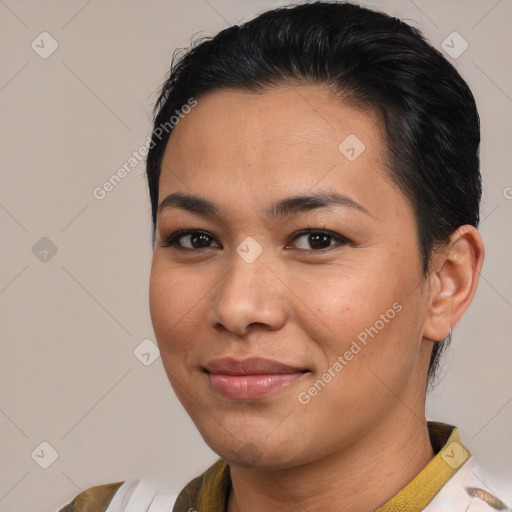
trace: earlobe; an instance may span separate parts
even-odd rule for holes
[[[452,329],[450,325],[448,335],[441,339],[435,340],[428,338],[429,340],[434,342],[439,343],[449,344],[451,341],[452,333]]]
[[[436,285],[431,287],[428,316],[424,329],[423,336],[428,339],[437,341],[445,339],[453,326],[458,322],[471,303],[475,294],[484,257],[484,249],[481,235],[475,227],[468,225],[463,225],[453,233],[448,244],[435,255],[436,268],[432,277]]]

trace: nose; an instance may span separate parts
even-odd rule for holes
[[[221,279],[214,293],[207,317],[208,323],[216,329],[225,329],[239,336],[244,336],[255,326],[269,330],[278,330],[285,324],[286,320],[285,298],[283,294],[286,288],[277,275],[273,273],[266,263],[263,254],[257,259],[251,263],[246,262],[238,254],[234,254],[232,264]]]

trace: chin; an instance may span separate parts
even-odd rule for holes
[[[248,429],[238,428],[238,435],[230,435],[227,430],[221,429],[218,424],[214,430],[207,429],[208,433],[198,427],[203,438],[210,448],[229,464],[243,467],[249,469],[274,470],[285,469],[299,465],[307,461],[299,459],[306,457],[298,452],[297,447],[303,445],[303,441],[297,443],[298,436],[282,431],[280,436],[268,436],[274,427],[248,433]]]

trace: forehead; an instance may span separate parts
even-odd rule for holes
[[[324,86],[296,86],[271,88],[257,93],[228,89],[211,92],[199,98],[197,106],[175,126],[167,146],[174,158],[189,152],[187,160],[194,158],[230,158],[234,160],[244,160],[250,163],[254,158],[259,162],[281,156],[294,160],[307,157],[310,153],[321,151],[325,156],[338,157],[340,143],[350,134],[357,136],[369,150],[378,150],[382,146],[377,115],[370,110],[364,111],[352,107]],[[193,124],[193,129],[185,129]]]
[[[200,191],[203,196],[214,196],[226,201],[245,195],[264,198],[302,192],[316,188],[329,188],[356,197],[366,195],[369,201],[382,202],[384,193],[399,194],[389,178],[386,163],[386,149],[381,132],[378,114],[369,110],[356,109],[327,88],[316,86],[284,86],[256,93],[234,90],[221,90],[209,93],[197,99],[197,106],[181,118],[171,134],[164,156],[160,184],[160,196],[180,188],[182,192]]]

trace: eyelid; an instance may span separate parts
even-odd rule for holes
[[[320,253],[326,251],[330,250],[336,246],[345,245],[351,243],[349,239],[337,233],[324,228],[309,228],[301,230],[294,233],[292,237],[291,242],[295,241],[298,238],[305,235],[315,234],[316,233],[325,234],[337,240],[338,244],[333,244],[325,248],[321,249],[310,249],[312,250],[304,249],[296,249],[300,251]]]
[[[218,247],[189,248],[181,246],[178,242],[182,238],[188,235],[203,234],[217,242],[222,249],[222,244],[218,242],[215,236],[205,230],[197,229],[180,229],[168,235],[164,235],[158,243],[159,247],[172,247],[179,250],[191,252],[201,252],[213,249]],[[323,228],[312,228],[308,226],[308,228],[296,231],[292,235],[290,240],[285,248],[288,248],[289,244],[302,236],[314,234],[325,234],[338,242],[321,249],[311,249],[291,248],[299,251],[313,253],[321,253],[326,252],[338,247],[351,243],[351,240],[336,232]]]
[[[178,242],[180,239],[188,235],[203,234],[207,236],[212,239],[216,240],[215,236],[206,231],[198,229],[182,229],[174,232],[168,235],[162,236],[159,242],[159,247],[173,247],[184,251],[197,252],[203,250],[207,250],[215,247],[205,247],[201,249],[191,248],[181,246]],[[221,245],[218,241],[219,245]]]

